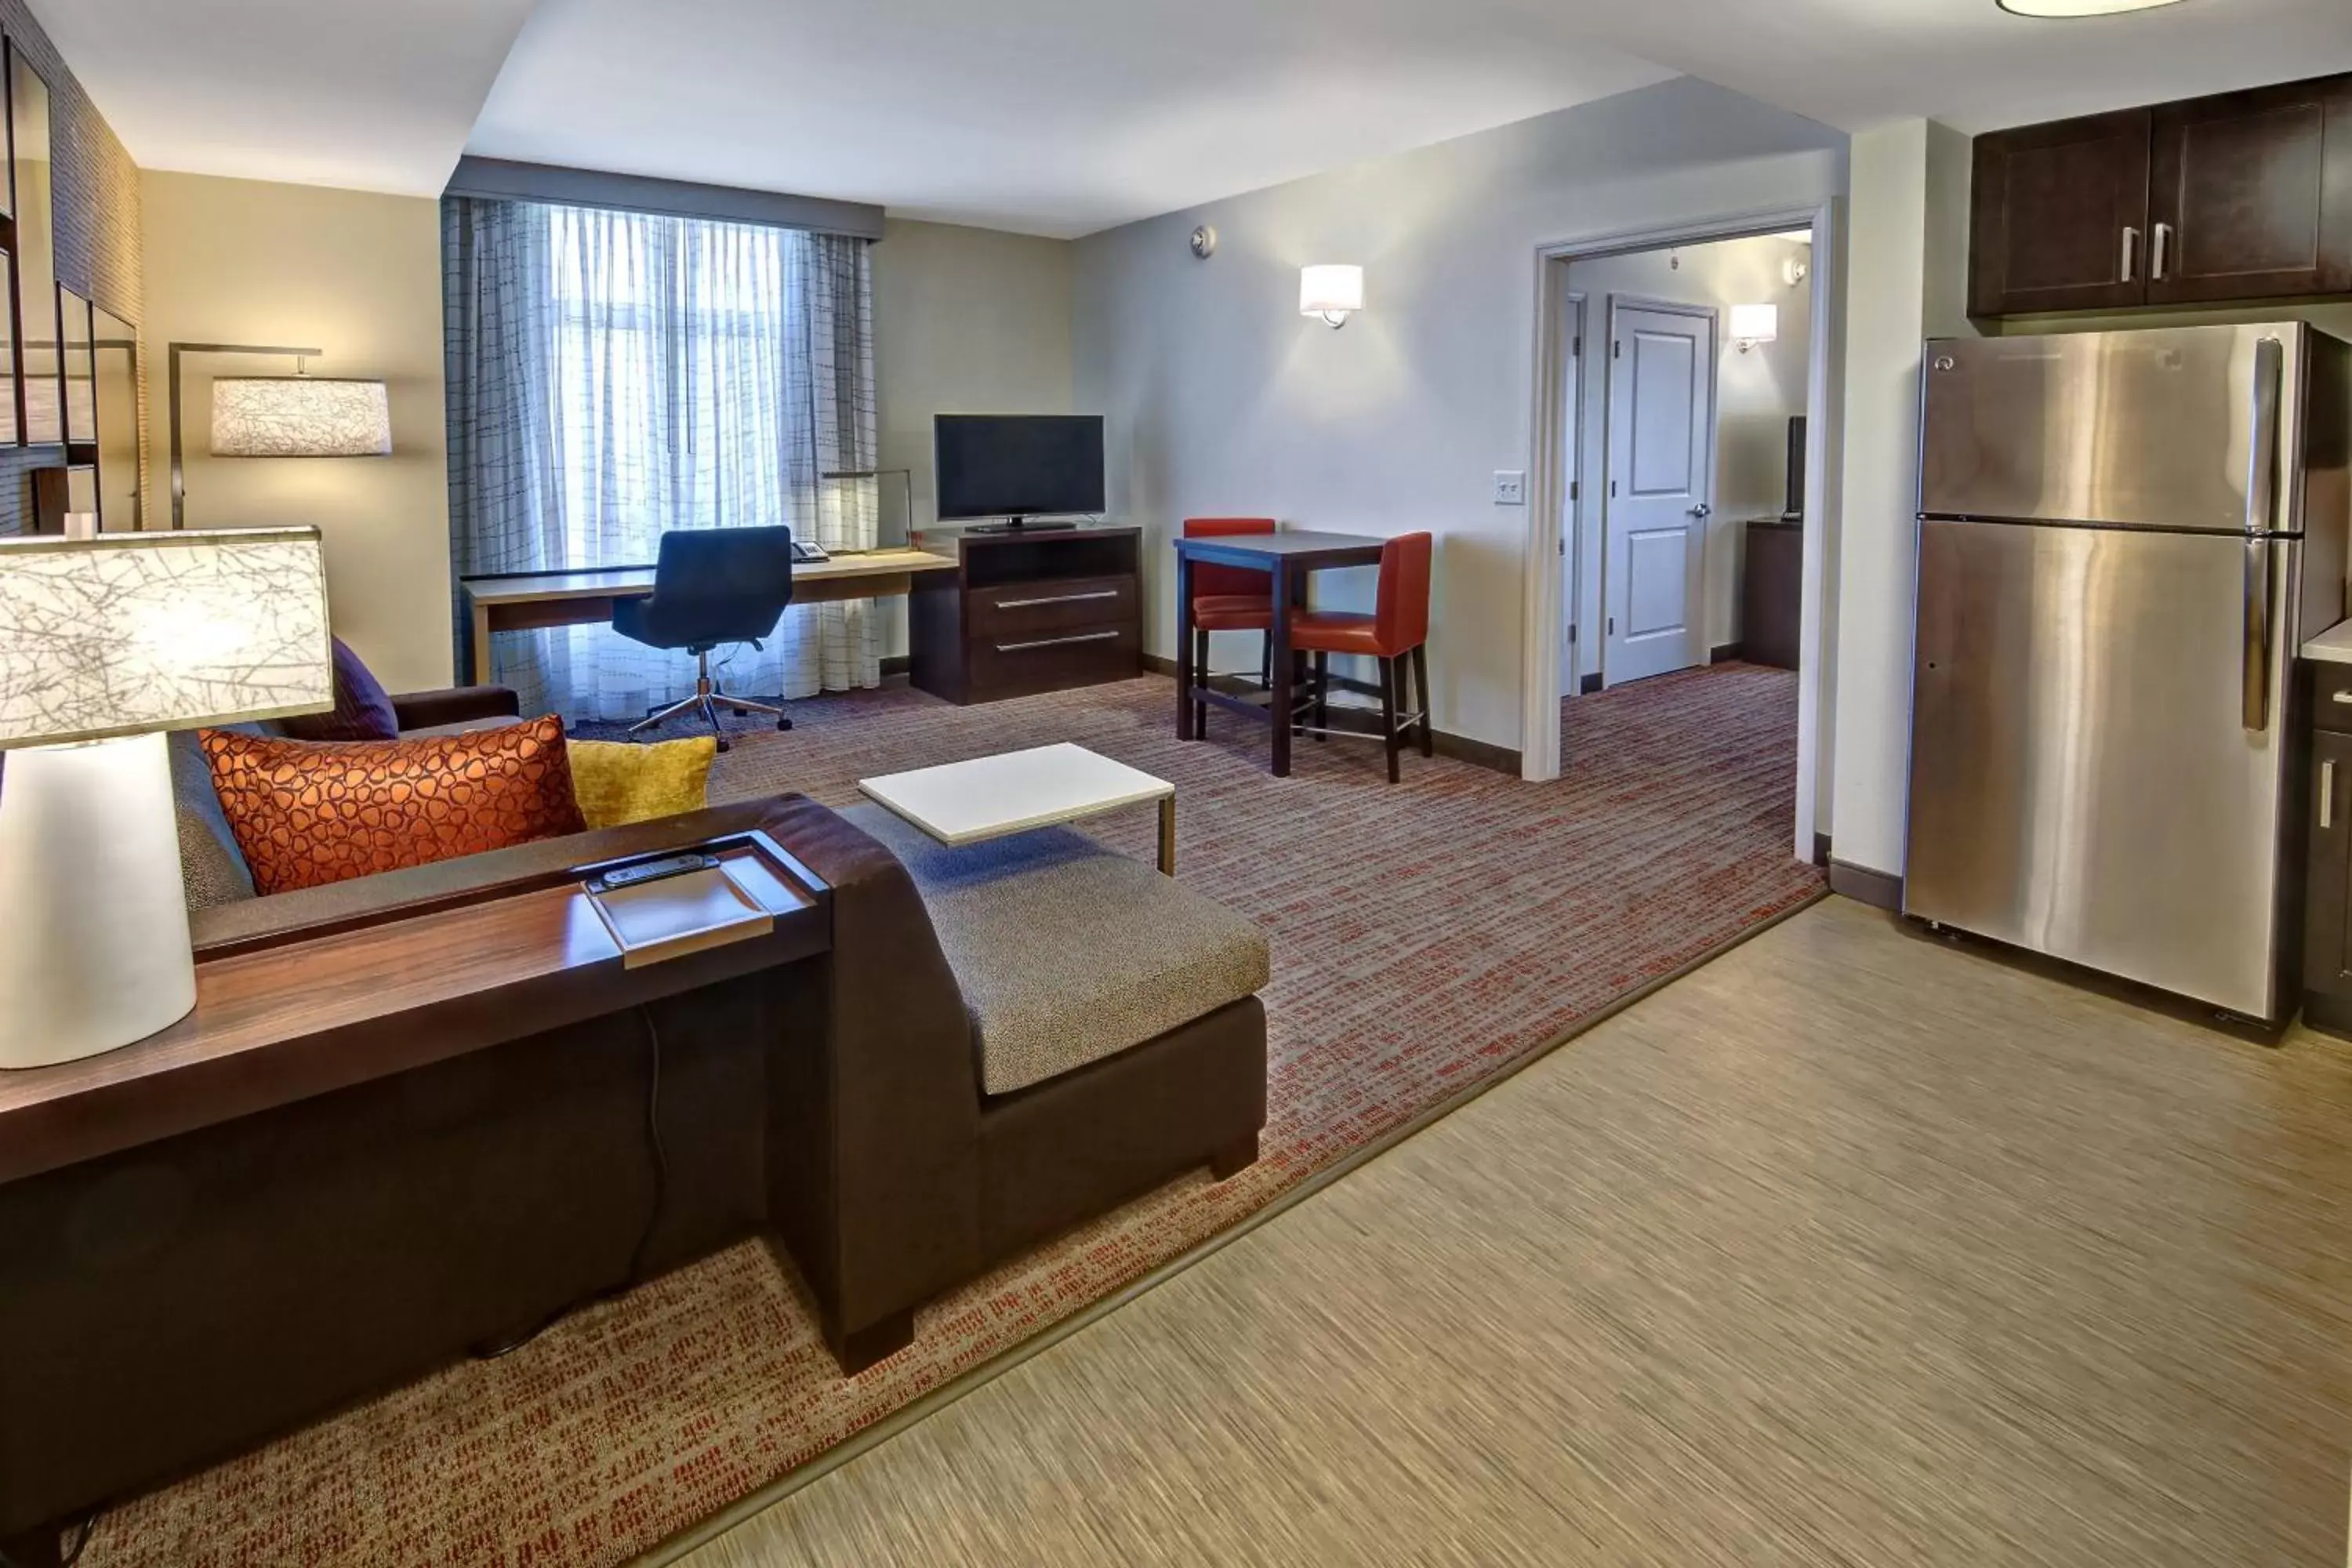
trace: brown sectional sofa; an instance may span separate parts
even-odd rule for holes
[[[0,1187],[0,1551],[37,1563],[65,1522],[248,1448],[480,1348],[512,1341],[573,1306],[764,1234],[807,1283],[834,1350],[852,1373],[906,1343],[917,1307],[1013,1252],[1203,1163],[1220,1179],[1253,1161],[1265,1107],[1265,942],[1245,921],[1073,834],[974,856],[909,839],[897,821],[786,795],[193,913],[200,954],[329,923],[374,918],[548,869],[648,854],[757,826],[829,884],[830,952],[655,1003],[668,1180],[657,1213],[646,1150],[647,1017],[615,1015]],[[1018,1044],[1034,1080],[990,1093],[992,1035]],[[1102,989],[1106,942],[1129,966],[1130,987]],[[1139,949],[1118,935],[1148,929],[1162,938]]]

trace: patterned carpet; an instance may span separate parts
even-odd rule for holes
[[[852,1381],[839,1378],[791,1278],[751,1242],[569,1319],[503,1361],[466,1363],[104,1517],[83,1562],[90,1565],[598,1565],[622,1563],[1251,1214],[1308,1176],[1569,1032],[1620,997],[1816,895],[1819,875],[1790,858],[1796,709],[1792,675],[1732,664],[1659,679],[1565,705],[1569,771],[1558,784],[1534,787],[1458,762],[1407,757],[1402,785],[1385,785],[1377,750],[1364,743],[1299,744],[1292,779],[1265,774],[1264,731],[1219,714],[1202,745],[1173,741],[1171,686],[1160,678],[968,710],[899,689],[796,703],[792,734],[746,728],[712,778],[714,798],[792,789],[847,805],[856,777],[1055,741],[1074,740],[1177,783],[1181,879],[1258,920],[1272,940],[1270,1117],[1257,1165],[1222,1185],[1197,1172],[930,1305],[910,1349]],[[1156,818],[1145,808],[1094,820],[1087,830],[1126,853],[1150,855]]]

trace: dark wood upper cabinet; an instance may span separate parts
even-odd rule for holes
[[[2154,111],[2151,149],[2151,250],[2148,298],[2154,303],[2202,302],[2352,291],[2352,76],[2252,90],[2160,107]]]
[[[1971,229],[1971,311],[1979,315],[2131,307],[2145,303],[2151,114],[2135,110],[1986,134],[1974,142]]]
[[[1989,133],[1974,141],[1969,310],[1979,316],[2193,303],[2232,303],[2352,293],[2352,74]]]

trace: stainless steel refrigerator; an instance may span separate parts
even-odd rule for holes
[[[2272,1022],[2291,1015],[2298,1000],[2304,731],[2294,673],[2297,643],[2342,618],[2351,495],[2352,349],[2305,324],[2286,323],[1930,342],[1926,350],[1905,912]]]

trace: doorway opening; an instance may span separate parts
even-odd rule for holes
[[[1829,386],[1828,208],[1752,216],[1690,228],[1549,246],[1538,250],[1538,448],[1530,479],[1529,695],[1523,756],[1528,778],[1558,776],[1561,700],[1729,662],[1786,673],[1798,726],[1798,808],[1792,844],[1811,858],[1821,706],[1819,647],[1825,550],[1821,518]],[[1534,563],[1548,555],[1557,563],[1551,582],[1535,582]]]

